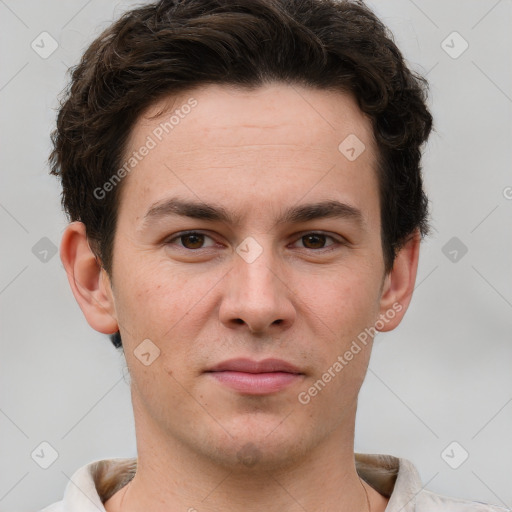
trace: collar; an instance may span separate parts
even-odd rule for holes
[[[94,461],[82,467],[74,473],[66,487],[63,502],[64,510],[69,511],[92,512],[106,512],[103,503],[130,481],[135,474],[137,463],[137,458],[115,458]],[[385,512],[412,512],[414,508],[414,497],[422,490],[421,481],[417,471],[411,462],[407,460],[388,455],[355,453],[355,459],[356,469],[360,477],[381,494],[390,499]]]

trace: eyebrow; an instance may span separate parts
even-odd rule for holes
[[[227,224],[236,225],[240,224],[241,215],[230,212],[221,206],[175,198],[171,198],[154,203],[144,216],[140,229],[144,229],[150,221],[172,216],[181,216],[201,220],[222,222]],[[363,228],[366,224],[363,214],[358,208],[335,200],[327,200],[320,202],[300,205],[292,207],[281,213],[276,222],[278,224],[296,224],[324,218],[335,218],[351,220]]]

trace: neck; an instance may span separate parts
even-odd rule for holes
[[[105,503],[106,512],[149,510],[156,512],[176,512],[186,510],[193,512],[234,511],[242,509],[248,512],[257,512],[264,510],[271,512],[302,512],[306,510],[326,510],[360,512],[369,512],[384,512],[387,500],[359,478],[355,465],[353,446],[354,421],[329,435],[314,450],[281,464],[247,464],[237,468],[223,467],[176,439],[163,436],[160,430],[149,424],[137,425],[138,462],[136,474],[132,481]]]

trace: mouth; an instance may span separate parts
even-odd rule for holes
[[[206,374],[210,375],[218,382],[240,393],[256,395],[263,395],[277,392],[304,378],[304,374],[294,365],[286,361],[275,359],[266,359],[262,361],[257,361],[239,358],[226,361],[216,365],[205,372]]]

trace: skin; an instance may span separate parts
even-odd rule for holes
[[[83,224],[72,222],[62,236],[61,255],[74,295],[90,326],[105,334],[120,330],[131,377],[131,390],[137,436],[138,470],[133,480],[105,503],[106,511],[182,511],[192,508],[198,511],[260,511],[367,510],[365,487],[373,512],[385,510],[387,499],[358,478],[354,462],[354,427],[358,394],[365,376],[371,352],[371,341],[305,406],[298,401],[298,393],[309,389],[363,331],[398,303],[402,309],[379,330],[388,332],[399,324],[409,305],[416,277],[420,240],[416,232],[401,250],[389,275],[384,273],[375,146],[370,123],[350,95],[273,82],[250,92],[212,84],[152,105],[134,125],[126,155],[142,147],[147,137],[170,113],[149,119],[166,107],[179,108],[192,96],[199,104],[124,178],[113,256],[112,277],[99,266],[88,245]],[[282,391],[254,397],[233,390],[203,372],[214,364],[235,357],[284,359],[299,367],[304,375]],[[174,216],[152,220],[142,229],[144,215],[151,205],[170,196],[219,205],[241,217],[236,224]],[[275,223],[280,213],[291,206],[334,199],[360,209],[364,224],[345,218],[322,218],[298,224]],[[356,134],[367,148],[355,161],[349,161],[337,148],[349,134]],[[248,237],[254,237],[263,251],[251,264],[234,250]],[[160,355],[146,367],[133,352],[147,338],[160,349]],[[177,238],[176,233],[196,229],[207,235],[204,239]],[[312,231],[329,236],[325,238],[303,238]],[[249,451],[254,459],[250,464],[241,460]]]

